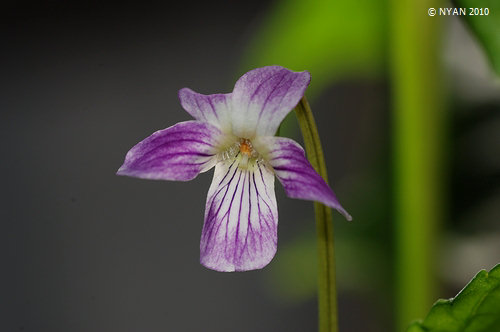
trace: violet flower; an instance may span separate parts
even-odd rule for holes
[[[127,154],[124,163],[116,174],[149,179],[188,181],[215,166],[214,176],[208,192],[200,248],[200,261],[205,267],[219,271],[244,271],[262,268],[268,264],[274,256],[277,248],[277,234],[278,212],[274,188],[275,175],[283,186],[287,195],[292,198],[318,201],[337,210],[350,220],[349,215],[341,206],[332,190],[311,166],[301,146],[292,139],[274,136],[282,120],[300,101],[310,81],[310,72],[294,72],[279,66],[270,66],[252,70],[241,77],[236,83],[232,93],[224,94],[203,95],[186,88],[179,90],[179,98],[182,106],[195,120],[180,122],[166,129],[155,132],[132,148]]]

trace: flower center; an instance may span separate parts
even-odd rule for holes
[[[239,142],[239,147],[240,153],[247,156],[247,157],[251,157],[255,155],[253,154],[257,154],[257,153],[253,148],[251,141],[247,139],[243,139],[242,137]]]
[[[218,155],[219,162],[220,161],[232,160],[237,159],[238,163],[241,168],[245,168],[258,162],[262,161],[262,157],[260,155],[255,149],[252,144],[251,140],[244,138],[239,138],[235,143],[227,148]]]

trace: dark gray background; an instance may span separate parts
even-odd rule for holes
[[[179,105],[176,91],[186,86],[202,93],[230,92],[236,79],[247,70],[240,62],[245,45],[268,6],[264,1],[233,2],[215,1],[180,2],[173,4],[115,4],[99,2],[77,3],[51,1],[39,3],[12,3],[3,7],[0,86],[1,216],[0,331],[314,331],[317,326],[316,299],[290,304],[273,298],[265,280],[270,268],[259,271],[225,274],[207,270],[199,264],[199,244],[206,194],[212,175],[211,171],[190,182],[157,182],[114,176],[129,148],[153,132],[189,118]],[[313,108],[331,110],[317,113],[332,183],[340,199],[350,194],[348,176],[380,151],[385,141],[385,87],[374,83],[344,84],[330,88],[312,102]],[[299,231],[314,231],[311,203],[287,199],[277,181],[277,195],[280,216],[279,249]],[[341,293],[341,325],[345,331],[378,331],[368,307],[373,304],[369,298]],[[371,148],[363,156],[356,151],[368,144]],[[356,213],[344,198],[344,206],[356,217]],[[336,214],[336,223],[344,221]]]

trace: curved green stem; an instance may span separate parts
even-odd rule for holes
[[[334,236],[331,209],[320,203],[314,201],[314,207],[316,219],[316,224],[318,244],[318,264],[319,268],[318,289],[319,321],[319,332],[338,332],[337,297],[335,271]],[[312,112],[305,95],[295,109],[295,111],[304,140],[305,149],[310,163],[326,182],[328,182],[326,166],[318,132]]]

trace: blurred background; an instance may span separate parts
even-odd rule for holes
[[[150,181],[114,176],[128,149],[153,132],[189,118],[178,102],[177,91],[185,86],[204,94],[230,92],[237,78],[254,67],[276,64],[313,74],[307,94],[319,128],[332,187],[355,221],[348,223],[338,213],[334,214],[341,331],[396,331],[399,300],[397,294],[400,235],[399,147],[398,102],[398,49],[388,3],[363,0],[347,2],[281,0],[239,2],[198,0],[178,3],[82,1],[12,1],[1,6],[0,97],[1,211],[0,331],[313,331],[317,329],[315,229],[312,203],[287,198],[277,181],[276,189],[279,208],[279,247],[275,259],[263,270],[240,273],[217,273],[199,265],[199,244],[206,196],[213,171],[186,183]],[[433,20],[435,43],[429,46],[436,70],[428,80],[434,90],[439,89],[433,104],[440,119],[426,118],[423,123],[440,132],[429,146],[438,147],[431,198],[436,202],[429,255],[431,270],[423,272],[432,277],[431,299],[452,297],[481,269],[491,269],[500,259],[500,82],[488,55],[463,19],[455,17],[428,17],[424,10],[421,19]],[[294,116],[285,119],[281,134],[302,141]]]

